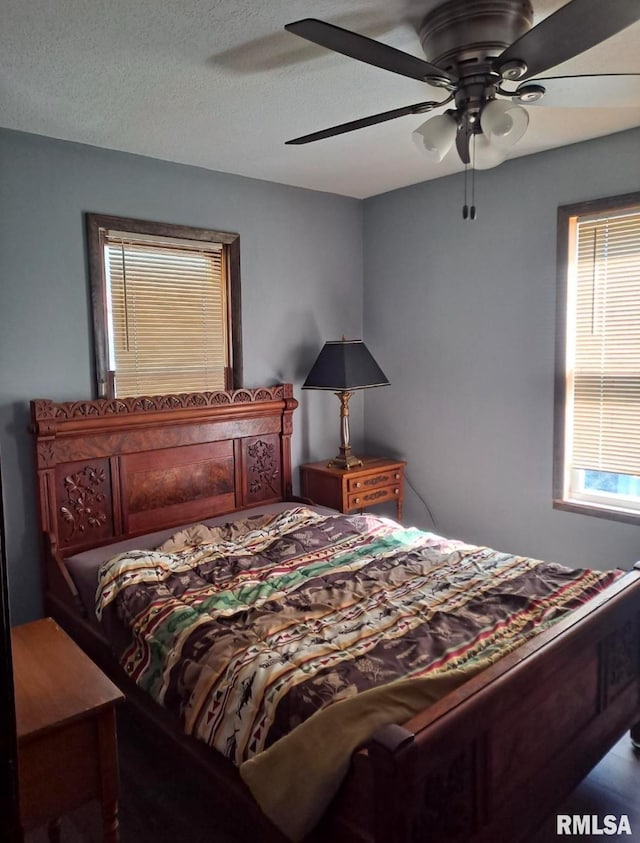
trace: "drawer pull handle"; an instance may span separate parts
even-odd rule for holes
[[[396,473],[395,475],[395,479],[398,480],[400,479],[400,474]]]
[[[394,489],[394,494],[397,495],[399,494],[399,489],[395,488],[397,489]]]
[[[360,488],[361,484],[360,482],[356,482],[355,484],[355,488]]]
[[[359,498],[355,498],[355,502],[357,505],[360,501],[360,499]]]

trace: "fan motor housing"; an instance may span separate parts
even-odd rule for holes
[[[476,72],[501,53],[515,41],[531,29],[533,22],[533,8],[529,0],[449,0],[427,14],[419,27],[419,35],[425,55],[428,61],[452,73],[463,76],[470,72]]]

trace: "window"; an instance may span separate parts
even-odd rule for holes
[[[237,234],[91,214],[87,214],[90,280],[92,292],[97,381],[99,396],[120,397],[238,388],[242,379],[240,309],[239,238]]]
[[[640,521],[640,193],[558,208],[558,324],[556,398],[554,503],[556,507],[634,522]]]

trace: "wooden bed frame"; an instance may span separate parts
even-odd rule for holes
[[[403,842],[523,840],[544,820],[629,727],[639,741],[640,701],[640,572],[632,572],[589,603],[403,725],[383,727],[353,758],[350,771],[326,816],[312,836],[312,840]],[[65,403],[37,399],[31,405],[43,540],[45,608],[126,692],[128,701],[171,740],[171,746],[202,767],[229,814],[237,814],[239,839],[278,841],[284,839],[263,816],[231,763],[194,739],[183,736],[175,720],[128,681],[95,623],[89,620],[64,562],[71,554],[130,537],[266,503],[293,500],[290,442],[295,401],[290,383],[267,388],[130,399],[104,399]]]

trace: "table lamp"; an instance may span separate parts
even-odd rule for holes
[[[348,402],[354,390],[389,385],[389,382],[362,340],[343,340],[326,342],[311,369],[302,387],[304,389],[334,390],[340,401],[341,439],[339,454],[328,463],[329,467],[348,469],[362,465],[362,460],[351,454]]]

